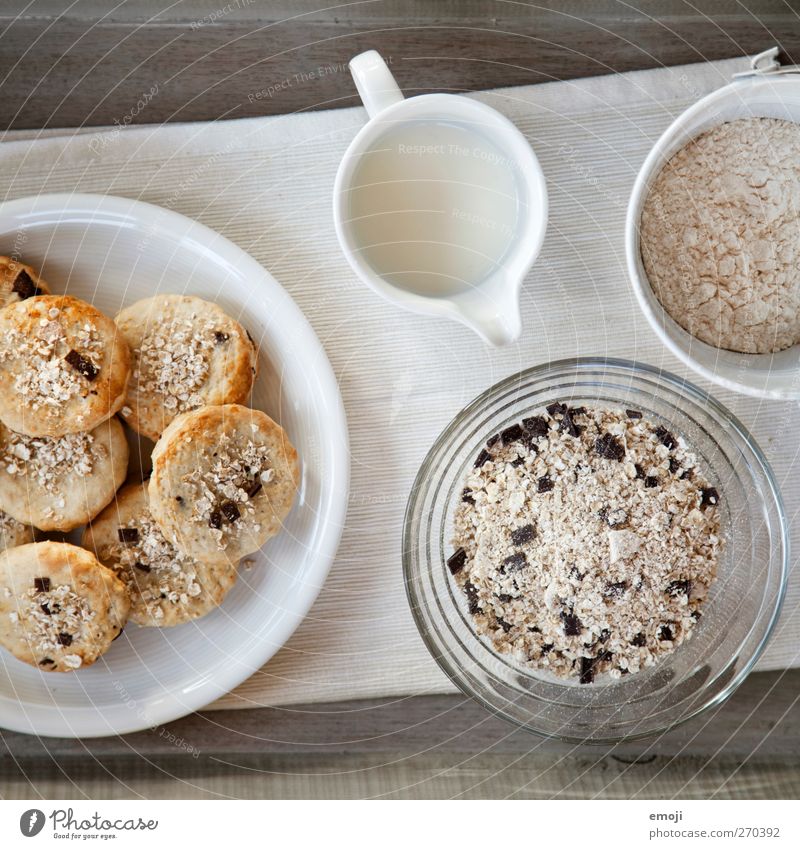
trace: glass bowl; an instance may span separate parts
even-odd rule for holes
[[[493,712],[537,734],[573,742],[607,743],[663,732],[726,699],[746,677],[765,647],[778,616],[785,589],[789,548],[787,524],[781,497],[772,472],[760,449],[736,417],[705,392],[666,372],[623,360],[579,358],[536,366],[505,379],[479,396],[455,417],[433,445],[420,468],[407,505],[403,537],[403,562],[407,592],[414,618],[429,651],[455,685]],[[720,491],[721,531],[725,542],[717,574],[691,638],[651,667],[616,680],[605,675],[589,686],[555,679],[495,651],[488,641],[476,635],[464,596],[445,567],[452,550],[452,519],[462,491],[464,477],[486,440],[493,434],[556,401],[585,406],[639,409],[652,421],[686,437],[707,480]]]

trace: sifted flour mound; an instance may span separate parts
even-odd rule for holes
[[[645,202],[640,223],[642,260],[655,295],[672,318],[692,335],[716,347],[744,353],[772,353],[800,342],[800,126],[794,122],[764,118],[744,118],[719,125],[699,136],[676,153],[656,177]]]

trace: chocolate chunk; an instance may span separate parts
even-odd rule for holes
[[[260,478],[255,478],[250,484],[247,490],[246,490],[248,497],[252,499],[262,488],[262,484]]]
[[[37,592],[49,592],[51,587],[51,582],[49,577],[38,577],[34,579],[34,587]]]
[[[532,524],[528,524],[515,529],[511,533],[511,540],[514,545],[522,546],[535,538],[535,529]]]
[[[486,449],[482,449],[478,455],[474,463],[474,468],[480,468],[487,462],[492,458],[489,453]]]
[[[524,430],[530,437],[535,438],[547,437],[549,433],[549,426],[547,420],[541,416],[534,416],[522,420],[522,425]]]
[[[118,535],[119,541],[126,544],[139,542],[139,532],[137,528],[128,528],[120,527],[118,530]]]
[[[518,467],[524,464],[525,460],[525,458],[520,456],[516,458],[511,462],[511,466],[514,467]]]
[[[550,643],[546,643],[541,646],[541,655],[544,656],[554,649],[554,644]]]
[[[454,575],[458,574],[465,566],[467,557],[466,552],[461,546],[448,558],[446,564],[451,574]]]
[[[702,616],[702,612],[699,610],[693,610],[690,615],[695,621],[699,620]]]
[[[151,567],[138,561],[134,563],[135,568],[145,573],[151,573]]]
[[[529,626],[527,631],[534,633],[541,633],[541,629],[537,626]]]
[[[673,641],[674,637],[673,633],[671,629],[668,625],[662,625],[659,630],[658,635],[659,640],[664,641]]]
[[[537,481],[537,493],[543,493],[551,491],[554,489],[554,483],[548,475],[540,477]]]
[[[505,593],[501,593],[499,594],[495,594],[495,596],[500,602],[504,603],[508,603],[514,600],[514,598],[512,595]]]
[[[646,638],[643,632],[639,632],[630,641],[633,646],[640,647],[644,647],[646,644]]]
[[[579,636],[583,627],[582,623],[578,617],[573,613],[568,613],[563,611],[560,614],[564,629],[565,636]]]
[[[478,603],[479,598],[477,588],[471,582],[467,581],[463,588],[466,595],[469,607],[469,612],[474,615],[482,612],[482,609]]]
[[[29,274],[23,268],[19,273],[12,286],[12,291],[19,295],[21,301],[33,296],[37,296],[42,294],[42,290],[36,286]]]
[[[489,449],[493,448],[501,439],[501,434],[497,433],[490,437],[486,442],[486,448]]]
[[[236,521],[240,518],[240,510],[234,502],[230,501],[226,501],[221,505],[220,509],[223,515],[228,522],[232,523]]]
[[[564,414],[568,409],[566,405],[560,402],[556,402],[547,406],[546,409],[549,415],[552,417],[558,414]]]
[[[522,439],[524,432],[520,424],[515,424],[503,430],[500,435],[505,446],[509,445],[516,441]]]
[[[578,438],[583,430],[584,429],[575,423],[573,417],[574,411],[567,410],[563,416],[559,428],[560,431],[565,432],[574,437]]]
[[[504,559],[502,566],[500,568],[500,573],[505,574],[520,571],[525,568],[528,564],[525,554],[521,552],[517,552]]]
[[[613,653],[608,650],[603,650],[596,655],[595,660],[598,662],[610,662],[613,657]]]
[[[646,476],[643,467],[639,464],[634,464],[635,471],[637,479],[645,479]]]
[[[607,628],[603,628],[600,633],[598,639],[599,642],[604,643],[610,638],[611,634],[610,630]]]
[[[689,580],[674,580],[669,583],[665,591],[672,597],[676,597],[680,595],[684,595],[688,596],[691,590],[692,582]]]
[[[668,466],[669,472],[673,474],[679,470],[680,466],[679,462],[674,458],[670,456]]]
[[[679,478],[682,480],[691,480],[694,474],[694,470],[690,468],[683,471]]]
[[[46,602],[40,605],[40,607],[45,614],[45,615],[49,616],[53,615],[53,613],[50,608],[49,604]]]
[[[209,526],[213,529],[220,529],[222,526],[222,515],[219,510],[215,510],[210,513],[208,522]]]
[[[701,489],[701,508],[704,508],[708,506],[716,506],[719,502],[719,496],[717,490],[713,487],[709,487]]]
[[[654,432],[655,435],[661,443],[671,450],[677,446],[677,442],[672,434],[667,429],[662,426],[658,426]]]
[[[593,668],[594,664],[594,659],[587,657],[580,657],[580,675],[579,680],[580,684],[591,684],[594,680],[594,672]]]
[[[594,449],[597,454],[606,459],[614,460],[621,462],[625,455],[625,450],[622,444],[610,433],[606,433],[595,440]]]
[[[610,599],[617,599],[623,596],[628,587],[627,582],[622,581],[620,582],[608,582],[603,591],[603,597]]]
[[[605,523],[611,528],[619,528],[625,525],[627,521],[627,513],[621,508],[616,508],[613,510],[609,510],[608,507],[602,507],[598,513],[598,518]]]
[[[74,350],[70,350],[64,358],[66,362],[88,380],[93,381],[99,373],[99,370],[90,360]]]
[[[221,331],[215,331],[214,336],[215,340],[215,344],[219,345],[229,340],[229,334],[225,333]]]
[[[632,420],[641,419],[643,414],[639,410],[628,409],[624,412],[626,412],[627,417]]]
[[[579,581],[583,581],[584,575],[578,569],[576,565],[573,564],[570,569],[570,577],[571,577]]]
[[[462,496],[461,500],[466,503],[474,505],[475,504],[475,500],[471,491],[465,488],[462,492]]]
[[[57,640],[60,645],[67,647],[71,645],[73,641],[73,638],[70,634],[61,632],[57,636]]]
[[[506,634],[512,629],[512,625],[502,618],[497,615],[497,624],[503,629]]]
[[[644,484],[646,488],[656,488],[659,484],[659,480],[657,476],[647,476],[644,480]]]
[[[39,665],[54,665],[55,662],[50,658],[46,657],[39,661]]]

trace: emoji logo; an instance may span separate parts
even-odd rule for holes
[[[22,834],[28,837],[32,837],[38,835],[44,827],[45,821],[45,815],[41,810],[35,809],[30,809],[23,813],[20,818],[20,829]]]

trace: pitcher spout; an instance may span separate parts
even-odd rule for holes
[[[455,304],[460,320],[474,331],[489,344],[495,347],[501,347],[515,342],[521,334],[522,326],[519,302],[519,283],[506,282],[503,286],[480,287],[459,298]]]

